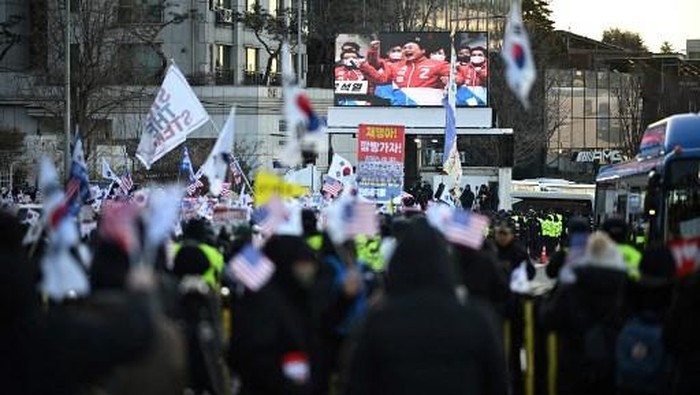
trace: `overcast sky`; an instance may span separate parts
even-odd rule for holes
[[[700,0],[551,0],[552,15],[557,29],[566,30],[595,39],[601,39],[603,31],[610,27],[618,27],[624,30],[639,32],[649,49],[657,52],[663,41],[667,40],[672,43],[674,49],[685,52],[686,44],[686,39],[700,39]]]

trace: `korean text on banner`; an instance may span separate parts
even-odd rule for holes
[[[299,185],[285,182],[282,178],[270,173],[265,172],[261,172],[256,175],[254,186],[254,200],[255,206],[259,207],[267,203],[275,195],[282,197],[282,198],[302,196],[308,192],[307,188],[305,188]]]
[[[208,114],[189,85],[186,79],[175,64],[171,64],[167,72],[161,87],[150,109],[145,121],[143,133],[137,151],[136,155],[148,170],[159,159],[183,142],[187,136],[205,124],[210,119]]]
[[[398,125],[359,125],[358,136],[358,160],[356,177],[360,195],[364,198],[378,202],[387,202],[391,199],[400,195],[403,188],[404,166],[404,143],[405,127]]]

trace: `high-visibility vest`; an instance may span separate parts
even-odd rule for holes
[[[358,235],[355,239],[357,253],[358,259],[364,262],[374,271],[379,271],[384,270],[384,262],[380,250],[380,237],[372,237],[370,238],[364,235]]]
[[[306,238],[307,243],[313,250],[318,252],[322,249],[323,245],[323,236],[319,234],[320,235],[313,235]]]
[[[639,268],[642,257],[642,255],[637,249],[630,245],[626,244],[620,244],[619,248],[623,256],[624,263],[627,267],[628,278],[629,277],[634,280],[638,280],[641,276]]]
[[[202,275],[202,280],[214,289],[218,289],[220,284],[219,279],[225,265],[223,256],[216,248],[204,243],[195,244],[205,256],[209,263],[209,267]],[[178,253],[182,247],[182,243],[175,243],[173,250],[174,256]]]

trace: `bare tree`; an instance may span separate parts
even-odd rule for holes
[[[6,20],[0,23],[0,62],[5,57],[10,50],[17,44],[21,42],[21,34],[14,30],[23,19],[23,17],[16,15],[9,15]]]
[[[405,0],[393,2],[393,14],[395,17],[395,23],[391,26],[392,30],[401,31],[423,31],[429,24],[430,20],[440,5],[444,3],[442,0]]]
[[[244,28],[251,30],[268,55],[268,59],[266,65],[263,79],[264,83],[269,85],[271,82],[271,75],[273,63],[279,56],[283,42],[286,41],[290,44],[290,50],[294,51],[298,42],[297,21],[297,13],[290,8],[279,10],[275,13],[270,13],[257,2],[253,7],[242,12],[238,12],[236,16],[237,21],[242,24]]]
[[[614,89],[613,92],[617,101],[617,117],[620,125],[621,145],[624,155],[631,158],[636,155],[644,130],[642,119],[642,108],[643,104],[642,95],[642,81],[640,75],[632,74],[632,75],[621,77],[619,87]]]
[[[560,128],[566,124],[571,114],[571,105],[569,101],[563,93],[563,89],[570,89],[563,82],[558,73],[554,69],[545,71],[544,93],[545,99],[544,107],[545,131],[543,137],[545,146],[548,152],[550,147],[551,139]]]
[[[95,146],[101,141],[110,140],[111,118],[114,111],[130,101],[142,98],[146,95],[146,88],[158,81],[167,65],[167,58],[158,43],[157,37],[164,28],[171,24],[183,21],[188,16],[167,11],[172,4],[165,0],[150,0],[146,2],[114,2],[106,0],[79,0],[71,18],[71,118],[75,125],[79,125],[84,141],[87,157],[94,153]],[[38,23],[35,28],[42,31],[35,37],[43,37],[42,41],[33,43],[42,48],[37,51],[46,55],[46,61],[34,71],[32,95],[41,99],[40,105],[54,118],[57,130],[64,114],[64,88],[60,83],[64,76],[65,48],[64,36],[67,26],[65,18],[65,0],[51,0],[46,3],[44,23]]]

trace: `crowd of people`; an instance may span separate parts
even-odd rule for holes
[[[553,213],[550,221],[567,224],[555,239],[550,260],[539,263],[532,259],[521,218],[529,215],[490,211],[491,225],[480,237],[480,248],[469,247],[435,227],[429,215],[419,209],[380,216],[380,234],[359,236],[337,244],[329,234],[318,210],[306,209],[302,212],[303,235],[265,235],[256,221],[214,229],[205,219],[193,219],[182,224],[182,234],[160,245],[150,267],[140,259],[147,236],[145,217],[136,215],[128,227],[106,212],[96,231],[83,241],[91,253],[75,253],[90,281],[90,294],[54,299],[42,294],[37,286],[45,275],[40,262],[50,251],[43,242],[27,246],[21,243],[26,230],[12,212],[0,213],[0,303],[2,307],[0,375],[4,392],[22,394],[272,394],[525,394],[524,372],[531,368],[521,356],[527,324],[523,300],[537,299],[534,315],[538,331],[557,334],[557,394],[693,394],[700,389],[700,340],[700,276],[695,273],[681,279],[676,276],[674,257],[664,245],[648,244],[641,252],[633,245],[628,224],[612,218],[595,231],[586,217],[559,218]],[[542,274],[557,284],[545,295],[529,296],[513,285],[520,273],[530,282]],[[231,271],[233,261],[245,260],[249,278],[264,277],[264,266],[270,263],[271,277],[254,288]],[[465,199],[471,209],[480,194]],[[260,245],[259,255],[249,246]],[[434,193],[428,208],[437,203]]]

